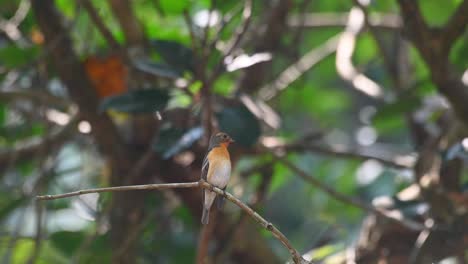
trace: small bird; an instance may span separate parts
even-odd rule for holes
[[[219,132],[211,137],[207,154],[204,159],[202,167],[202,172],[201,177],[209,183],[221,189],[225,190],[230,178],[231,170],[231,162],[229,153],[227,149],[230,143],[235,142],[230,136],[223,132]],[[210,209],[216,197],[216,193],[206,189],[203,192],[203,211],[201,221],[202,224],[206,225],[209,221],[209,215]],[[217,199],[217,206],[220,210],[224,201],[224,197],[220,196]]]

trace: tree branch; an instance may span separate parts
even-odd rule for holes
[[[161,184],[131,185],[127,186],[110,187],[89,189],[81,190],[62,194],[37,196],[36,199],[41,200],[52,200],[75,196],[92,193],[113,192],[131,191],[152,190],[158,190],[180,188],[201,188],[213,191],[219,195],[221,195],[236,205],[252,218],[260,225],[272,233],[274,237],[282,243],[289,251],[295,263],[302,264],[311,263],[302,258],[302,257],[298,251],[293,247],[288,239],[271,223],[266,220],[251,208],[240,200],[231,194],[208,183],[208,182],[202,180],[198,182],[177,183]]]
[[[449,20],[444,27],[443,34],[442,32],[441,39],[443,44],[443,48],[448,55],[450,49],[456,41],[456,39],[462,35],[466,31],[468,23],[468,0],[464,0],[459,6],[452,16]]]
[[[412,169],[416,161],[415,157],[411,155],[407,154],[402,154],[388,153],[388,155],[377,155],[377,153],[372,153],[372,151],[364,148],[353,148],[341,146],[324,146],[313,144],[315,145],[300,143],[294,143],[281,146],[274,147],[284,149],[288,151],[309,151],[321,154],[351,159],[362,160],[374,159],[388,166],[403,169]]]
[[[305,54],[297,61],[288,67],[282,72],[279,75],[276,79],[269,84],[265,85],[259,89],[259,97],[266,101],[270,100],[279,94],[283,90],[303,75],[304,73],[335,52],[338,44],[338,39],[339,35],[331,38],[324,43],[318,47],[311,50]]]
[[[0,17],[0,28],[5,34],[10,39],[18,44],[18,46],[23,47],[27,45],[28,43],[19,28],[19,26],[26,17],[29,11],[30,7],[30,1],[26,0],[22,0],[19,5],[13,17],[7,20]]]
[[[122,29],[126,39],[126,42],[131,45],[136,45],[140,44],[144,39],[144,33],[142,28],[133,12],[133,7],[130,0],[108,0],[109,5],[110,5],[113,12]]]
[[[46,147],[49,148],[55,148],[63,144],[76,129],[76,126],[80,120],[79,116],[75,113],[70,120],[64,127],[60,128],[41,139],[36,138],[17,144],[11,149],[4,151],[0,151],[0,168],[7,168],[8,164],[12,164],[14,162],[19,161],[33,157],[36,154],[42,149]]]
[[[27,100],[40,103],[49,106],[64,108],[70,107],[73,104],[68,99],[56,96],[42,91],[28,90],[23,90],[17,89],[19,90],[7,91],[0,91],[0,101],[5,102],[20,100]]]
[[[356,38],[359,33],[363,28],[365,21],[364,11],[359,8],[355,7],[351,9],[345,31],[341,34],[336,51],[336,67],[337,71],[342,78],[349,83],[352,87],[373,99],[382,99],[384,95],[383,87],[357,70],[352,61],[353,54],[355,50]]]
[[[303,19],[296,15],[297,16],[292,15],[288,20],[288,25],[291,27],[319,28],[330,27],[345,27],[347,24],[349,13],[329,13],[322,12],[318,13],[312,13],[306,14]],[[392,14],[371,14],[369,17],[369,24],[374,27],[381,29],[391,30],[395,30],[401,28],[402,23],[401,19],[398,15]]]
[[[90,0],[79,0],[79,1],[83,6],[86,10],[88,12],[89,16],[103,36],[107,41],[110,46],[114,49],[118,50],[120,47],[119,43],[117,41],[112,34],[112,33],[106,26],[100,17],[97,10],[95,9]]]
[[[277,1],[270,1],[276,3],[272,7],[270,13],[265,22],[266,28],[260,36],[255,36],[252,41],[256,44],[253,49],[255,53],[260,52],[274,52],[281,44],[280,38],[287,28],[286,23],[287,16],[292,7],[293,4],[291,0],[281,0]],[[257,90],[266,78],[267,69],[271,66],[271,61],[250,66],[244,73],[236,85],[236,91],[245,92],[248,94]]]
[[[97,188],[81,190],[62,194],[54,195],[44,195],[35,197],[39,200],[52,200],[81,195],[86,194],[92,193],[113,192],[131,191],[148,190],[158,190],[178,188],[192,188],[199,187],[201,183],[195,182],[190,182],[188,183],[177,183],[157,184],[135,185],[112,187]]]
[[[228,47],[224,50],[221,58],[213,71],[213,72],[209,78],[209,82],[210,84],[214,82],[224,70],[224,63],[225,59],[233,53],[240,43],[248,29],[250,24],[252,12],[252,4],[253,6],[252,0],[246,0],[244,6],[242,14],[242,20],[240,28],[238,30],[228,43]]]
[[[401,12],[404,20],[406,32],[428,66],[431,72],[431,77],[433,81],[437,86],[438,90],[449,100],[455,111],[459,119],[463,122],[465,126],[468,126],[468,104],[466,104],[468,97],[468,91],[467,86],[461,81],[461,75],[454,70],[449,60],[448,55],[449,48],[445,47],[444,40],[445,34],[453,37],[457,35],[460,30],[454,30],[454,34],[450,33],[451,29],[445,28],[442,30],[429,28],[425,22],[419,9],[417,1],[409,0],[398,0]],[[466,18],[459,18],[458,12],[461,12],[467,8],[465,0],[447,25],[457,26],[460,20],[462,23]],[[448,31],[449,33],[443,33]]]
[[[99,148],[106,157],[113,157],[115,162],[121,166],[127,165],[129,161],[127,153],[115,126],[110,119],[108,115],[104,113],[99,115],[97,110],[99,102],[96,91],[86,75],[83,67],[73,49],[71,41],[66,29],[63,25],[61,18],[52,0],[33,0],[32,4],[38,24],[45,37],[45,44],[50,49],[52,60],[60,78],[67,87],[73,101],[77,103],[81,115],[85,120],[89,121],[92,127],[92,133],[96,140]],[[55,39],[57,35],[64,36],[59,39]]]
[[[315,177],[307,173],[293,164],[283,156],[271,151],[272,154],[275,159],[280,162],[290,170],[295,173],[303,179],[308,182],[315,186],[335,199],[342,202],[346,204],[352,205],[356,207],[376,214],[392,221],[398,224],[411,230],[423,230],[428,229],[425,225],[410,219],[406,219],[402,214],[396,214],[388,211],[381,208],[377,208],[360,200],[356,198],[347,196],[337,191],[333,188],[323,183]]]

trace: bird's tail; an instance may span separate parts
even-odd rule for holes
[[[203,207],[203,209],[201,221],[202,224],[207,225],[209,222],[209,208]]]
[[[219,195],[219,196],[216,197],[216,205],[218,210],[221,210],[223,208],[225,201],[224,197]]]

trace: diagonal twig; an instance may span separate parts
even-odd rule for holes
[[[90,0],[79,0],[80,4],[81,3],[88,13],[91,19],[94,23],[99,31],[100,31],[102,35],[107,41],[110,46],[114,49],[118,50],[120,47],[119,43],[117,41],[112,34],[112,33],[102,20],[99,15],[98,12],[92,4]]]
[[[280,162],[284,165],[290,170],[299,176],[304,180],[310,183],[329,195],[335,199],[346,204],[349,204],[362,209],[366,211],[371,212],[390,220],[407,228],[411,230],[423,230],[428,229],[425,225],[415,221],[408,219],[404,218],[403,215],[393,213],[383,209],[377,208],[358,199],[353,197],[348,196],[339,192],[333,188],[323,183],[319,180],[296,166],[285,157],[278,154],[273,151],[270,151],[275,159]]]
[[[217,1],[215,0],[211,0],[210,2],[210,6],[208,16],[208,20],[204,28],[203,36],[201,42],[202,53],[202,57],[206,58],[210,52],[209,48],[208,50],[209,45],[208,43],[210,36],[210,25],[213,18],[213,14],[217,4]]]
[[[7,37],[14,41],[21,47],[27,45],[27,42],[19,28],[19,26],[26,16],[30,9],[30,1],[26,0],[22,0],[19,5],[13,17],[7,20],[0,18],[0,30],[4,31]]]
[[[270,100],[276,96],[293,82],[295,81],[307,71],[316,65],[321,61],[336,51],[337,46],[339,37],[337,36],[331,38],[317,48],[313,49],[307,53],[296,62],[288,67],[273,81],[269,84],[263,86],[259,91],[259,97],[266,101]]]
[[[252,0],[246,0],[242,14],[242,18],[243,20],[241,25],[235,35],[229,43],[227,48],[223,52],[223,54],[209,79],[209,83],[213,83],[219,76],[223,72],[225,59],[232,54],[232,53],[238,46],[243,38],[249,27],[251,19],[252,13],[252,4],[253,6]]]
[[[3,151],[0,151],[0,167],[5,168],[8,163],[19,161],[29,158],[33,155],[37,153],[47,145],[52,148],[62,145],[76,130],[76,126],[80,120],[80,116],[75,113],[70,120],[65,126],[54,131],[44,138],[40,139],[36,138],[17,144],[11,149]]]
[[[380,99],[384,96],[383,89],[380,85],[357,70],[352,61],[352,57],[355,50],[356,40],[357,36],[364,26],[365,18],[364,12],[359,8],[356,7],[351,9],[348,19],[348,22],[345,31],[341,34],[336,53],[336,67],[337,71],[342,78],[349,83],[358,91],[374,99]]]
[[[402,154],[388,153],[388,155],[385,155],[374,153],[370,150],[363,148],[354,148],[338,145],[334,145],[324,146],[316,144],[305,144],[302,142],[296,142],[298,143],[286,144],[273,147],[276,148],[283,149],[287,151],[308,151],[321,154],[328,155],[345,158],[359,160],[366,160],[371,159],[376,160],[384,164],[395,168],[406,169],[412,169],[416,161],[416,157],[409,154]]]
[[[406,34],[419,52],[430,70],[432,80],[437,86],[440,93],[447,97],[454,109],[459,119],[466,125],[468,125],[468,104],[465,103],[468,99],[468,91],[467,86],[462,81],[461,74],[458,74],[449,60],[447,53],[448,47],[443,46],[445,34],[449,34],[451,28],[445,28],[436,30],[428,26],[424,20],[417,1],[409,0],[398,0],[398,2],[405,25]],[[453,17],[447,25],[460,21],[466,21],[466,16],[464,13],[460,19],[457,10]],[[465,0],[461,5],[458,10],[465,10],[467,5]],[[455,33],[453,36],[459,35]],[[450,46],[454,43],[453,41]]]
[[[464,0],[459,6],[458,8],[451,17],[444,27],[441,37],[444,53],[449,53],[450,49],[455,42],[457,38],[461,36],[467,30],[468,24],[468,0]]]

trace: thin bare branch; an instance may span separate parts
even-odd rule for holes
[[[191,44],[192,52],[195,54],[197,54],[198,46],[198,40],[194,31],[194,28],[192,18],[191,18],[188,10],[184,10],[183,12],[184,20],[189,31],[190,36],[191,40]]]
[[[52,195],[47,195],[37,196],[37,200],[52,200],[81,195],[86,194],[92,193],[113,192],[131,191],[148,190],[159,190],[163,189],[184,188],[194,188],[199,186],[199,182],[191,182],[187,183],[179,183],[157,184],[135,185],[113,187],[109,187],[88,189],[71,192],[62,194]]]
[[[247,31],[249,27],[251,19],[252,11],[252,4],[253,6],[252,0],[246,0],[242,14],[242,22],[240,27],[233,38],[230,42],[228,48],[222,53],[225,57],[230,55],[237,47],[240,42]]]
[[[352,57],[355,50],[356,38],[359,33],[363,28],[365,20],[364,12],[359,8],[356,7],[351,9],[347,25],[345,31],[341,34],[336,53],[336,69],[340,76],[354,87],[358,91],[374,99],[381,99],[383,96],[383,88],[377,83],[370,79],[362,73],[357,70],[352,61]]]
[[[126,39],[126,42],[131,45],[137,45],[141,44],[144,39],[144,34],[143,29],[137,18],[134,13],[133,8],[132,1],[128,0],[108,0],[110,6],[121,27]]]
[[[287,144],[275,146],[275,148],[283,149],[287,151],[310,151],[316,153],[338,157],[351,159],[364,160],[372,159],[380,162],[385,165],[397,168],[406,169],[412,169],[416,161],[416,156],[408,154],[385,153],[386,155],[379,154],[377,153],[373,153],[372,150],[363,148],[352,148],[344,146],[336,146],[332,145],[326,146],[315,144],[306,144],[303,142],[296,142],[298,143]],[[387,152],[379,148],[379,153]]]
[[[5,102],[20,100],[27,100],[40,103],[49,106],[59,107],[63,108],[67,108],[73,105],[71,101],[67,100],[66,98],[58,97],[48,93],[42,91],[26,90],[15,90],[13,91],[0,91],[0,101]]]
[[[250,29],[249,33],[253,33],[245,37],[247,42],[254,44],[253,51],[257,53],[260,52],[274,52],[280,47],[281,43],[280,38],[287,29],[287,18],[293,6],[293,1],[289,0],[281,0],[277,1],[264,2],[267,3],[273,3],[270,9],[264,12],[266,13],[265,20],[261,23],[267,25],[261,28],[261,30],[253,32]],[[236,85],[235,92],[244,92],[249,94],[258,90],[264,83],[266,78],[267,69],[271,67],[271,63],[266,62],[264,63],[260,63],[246,69]]]
[[[0,17],[0,30],[4,31],[7,37],[18,44],[21,47],[27,45],[27,42],[22,33],[18,28],[21,23],[25,18],[30,9],[30,0],[22,0],[19,5],[13,17],[7,20]]]
[[[106,113],[98,113],[99,98],[95,89],[88,77],[83,66],[74,50],[66,27],[63,25],[60,14],[52,0],[31,1],[38,25],[45,37],[45,44],[50,50],[51,59],[59,77],[66,86],[70,96],[79,107],[81,116],[91,124],[92,128],[92,134],[96,140],[96,144],[101,152],[106,156],[114,160],[113,164],[123,167],[129,164],[128,152],[125,149],[122,138],[119,134],[115,125]],[[56,40],[57,35],[63,36]]]
[[[444,53],[449,53],[450,49],[459,37],[466,31],[468,24],[468,0],[464,0],[459,6],[452,16],[449,20],[444,27],[443,32],[441,38],[443,45]]]
[[[33,157],[33,155],[39,153],[40,150],[47,146],[50,148],[54,148],[64,143],[69,137],[76,130],[76,126],[80,120],[79,115],[75,113],[70,120],[67,125],[64,126],[53,131],[47,136],[41,139],[37,138],[32,139],[21,143],[22,144],[16,144],[13,148],[0,152],[0,167],[5,168],[7,167],[6,164],[10,164],[13,162],[20,161],[29,158]]]
[[[335,199],[342,202],[362,209],[366,211],[371,212],[395,222],[411,230],[423,230],[428,229],[425,225],[410,219],[406,219],[402,214],[394,213],[388,211],[380,208],[377,208],[358,199],[353,197],[350,197],[339,192],[333,188],[323,183],[315,177],[307,173],[301,169],[296,166],[285,157],[278,154],[273,151],[270,151],[275,159],[280,162],[303,179],[308,182],[315,186]]]
[[[303,259],[299,252],[293,247],[288,239],[271,223],[267,221],[261,216],[247,205],[229,193],[222,190],[218,188],[213,187],[213,186],[206,182],[200,182],[200,186],[206,189],[212,190],[218,194],[223,196],[230,201],[238,206],[259,224],[266,229],[272,233],[274,237],[275,237],[287,248],[291,255],[295,263],[310,263]]]
[[[428,241],[429,236],[431,235],[431,231],[429,230],[425,230],[421,231],[418,237],[415,242],[415,245],[411,252],[410,257],[409,256],[410,263],[422,263],[421,260],[424,254],[421,253],[423,253],[423,249]]]
[[[212,75],[209,79],[209,83],[212,83],[223,72],[225,59],[232,54],[233,51],[237,48],[248,29],[250,24],[252,12],[252,4],[253,6],[252,0],[246,0],[244,6],[242,14],[242,19],[241,25],[233,38],[229,41],[228,46],[223,52],[223,54],[221,58],[213,71]]]
[[[321,12],[319,13],[311,13],[307,14],[302,18],[296,14],[296,16],[292,15],[288,20],[288,25],[291,27],[320,28],[329,27],[336,27],[341,28],[346,26],[349,16],[349,12],[345,13],[331,13]],[[392,30],[396,30],[401,28],[402,24],[401,18],[395,14],[388,14],[376,13],[369,16],[369,24],[373,27],[381,29]]]
[[[99,15],[97,10],[94,7],[90,0],[79,0],[88,13],[91,19],[94,23],[99,31],[101,32],[102,36],[106,39],[108,43],[112,48],[116,50],[120,48],[119,44],[112,34],[112,33],[104,23]]]
[[[307,53],[296,62],[288,67],[273,81],[269,84],[263,86],[259,91],[259,97],[266,101],[270,100],[276,96],[282,91],[299,78],[306,72],[316,65],[321,61],[329,56],[335,52],[338,44],[339,36],[336,36],[331,38],[324,43],[318,47],[313,49]]]
[[[202,57],[205,58],[210,55],[210,50],[208,49],[209,45],[207,44],[209,40],[210,36],[210,25],[213,18],[213,14],[217,4],[216,0],[211,0],[210,2],[210,6],[209,10],[208,19],[206,24],[204,28],[203,36],[201,42],[202,53]]]
[[[298,4],[297,8],[299,13],[298,18],[298,25],[295,29],[292,37],[291,44],[292,54],[295,61],[299,58],[299,54],[300,46],[304,37],[305,27],[304,25],[309,6],[310,6],[313,1],[309,0],[303,0],[302,2]]]
[[[393,69],[391,62],[390,55],[385,49],[384,42],[380,36],[379,36],[377,28],[372,25],[370,19],[370,15],[367,7],[369,3],[361,3],[361,1],[357,0],[353,0],[353,1],[357,7],[358,6],[362,12],[364,16],[364,21],[365,25],[368,29],[372,35],[376,43],[380,53],[383,58],[383,59],[385,66],[389,72],[392,76],[392,79],[396,79],[393,77],[393,73],[392,69]],[[401,25],[401,20],[400,23]]]
[[[299,252],[293,247],[288,239],[271,223],[266,220],[251,208],[233,195],[202,180],[198,182],[176,183],[162,184],[156,184],[136,185],[113,187],[98,188],[81,190],[62,194],[52,195],[44,195],[35,197],[39,200],[52,200],[75,196],[92,193],[113,192],[131,191],[152,190],[159,190],[179,188],[203,188],[214,192],[225,197],[227,199],[236,205],[245,212],[260,225],[272,233],[274,237],[280,241],[289,251],[295,263],[305,264],[310,263],[302,258]]]
[[[216,44],[221,40],[223,30],[227,27],[230,22],[234,21],[233,18],[234,17],[243,10],[242,5],[239,4],[239,5],[228,13],[223,16],[221,22],[218,26],[214,35],[215,35],[207,47],[211,50],[215,48],[216,48]]]
[[[413,43],[418,50],[431,72],[431,78],[436,85],[441,94],[447,97],[454,109],[459,119],[463,122],[465,126],[468,125],[468,104],[466,104],[468,97],[468,92],[467,85],[462,82],[462,76],[453,69],[454,67],[450,62],[447,53],[448,48],[443,46],[444,31],[436,30],[428,27],[424,20],[418,5],[418,1],[406,0],[398,0],[398,2],[405,25],[406,35]],[[459,21],[457,11],[451,21]],[[462,10],[467,8],[466,0],[461,5]]]

